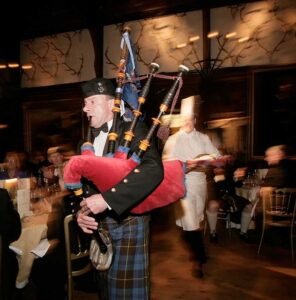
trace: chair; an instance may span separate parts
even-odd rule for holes
[[[231,217],[230,210],[227,210],[220,208],[219,207],[217,215],[217,219],[218,221],[221,220],[225,222],[226,223],[226,227],[228,230],[229,238],[231,238]],[[206,235],[207,227],[207,220],[205,220],[204,227],[204,235]]]
[[[89,254],[89,245],[82,240],[77,227],[76,223],[75,216],[71,214],[72,215],[67,215],[64,219],[65,248],[66,248],[67,273],[67,284],[68,300],[73,300],[73,280],[72,282],[73,277],[79,276],[85,274],[93,269],[92,265],[89,259],[88,260]],[[75,262],[80,263],[80,265],[74,266]],[[74,244],[76,249],[72,249]]]
[[[265,231],[267,228],[274,227],[289,228],[290,240],[291,252],[292,262],[294,259],[294,235],[295,225],[296,193],[296,188],[282,188],[269,192],[265,193],[262,198],[263,202],[263,211],[262,232],[258,249],[258,255],[261,249],[264,237]]]

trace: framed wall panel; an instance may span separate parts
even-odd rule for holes
[[[33,152],[38,150],[45,151],[48,147],[55,146],[62,146],[76,150],[76,146],[83,136],[83,121],[82,102],[71,99],[63,99],[59,100],[45,101],[38,102],[34,101],[23,104],[25,148],[27,152]]]
[[[281,144],[285,144],[289,147],[291,156],[296,156],[296,132],[294,129],[296,125],[296,66],[292,66],[290,67],[279,67],[268,69],[255,71],[253,74],[253,94],[252,109],[253,115],[252,134],[252,155],[254,158],[263,156],[266,149],[271,146]]]

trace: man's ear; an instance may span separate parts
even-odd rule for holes
[[[108,101],[109,106],[111,109],[114,105],[114,98],[109,100]]]

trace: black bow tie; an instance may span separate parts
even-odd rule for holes
[[[91,130],[93,138],[97,137],[100,133],[100,132],[104,132],[107,133],[109,131],[107,123],[104,123],[101,127],[97,128],[92,128]]]

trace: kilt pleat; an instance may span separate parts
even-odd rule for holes
[[[149,223],[150,217],[146,215],[140,216],[130,216],[119,223],[108,217],[101,222],[101,225],[109,230],[112,239],[114,254],[112,265],[108,271],[102,272],[98,272],[98,286],[105,295],[100,296],[102,300],[144,300],[149,299]],[[105,294],[108,289],[108,296]]]

